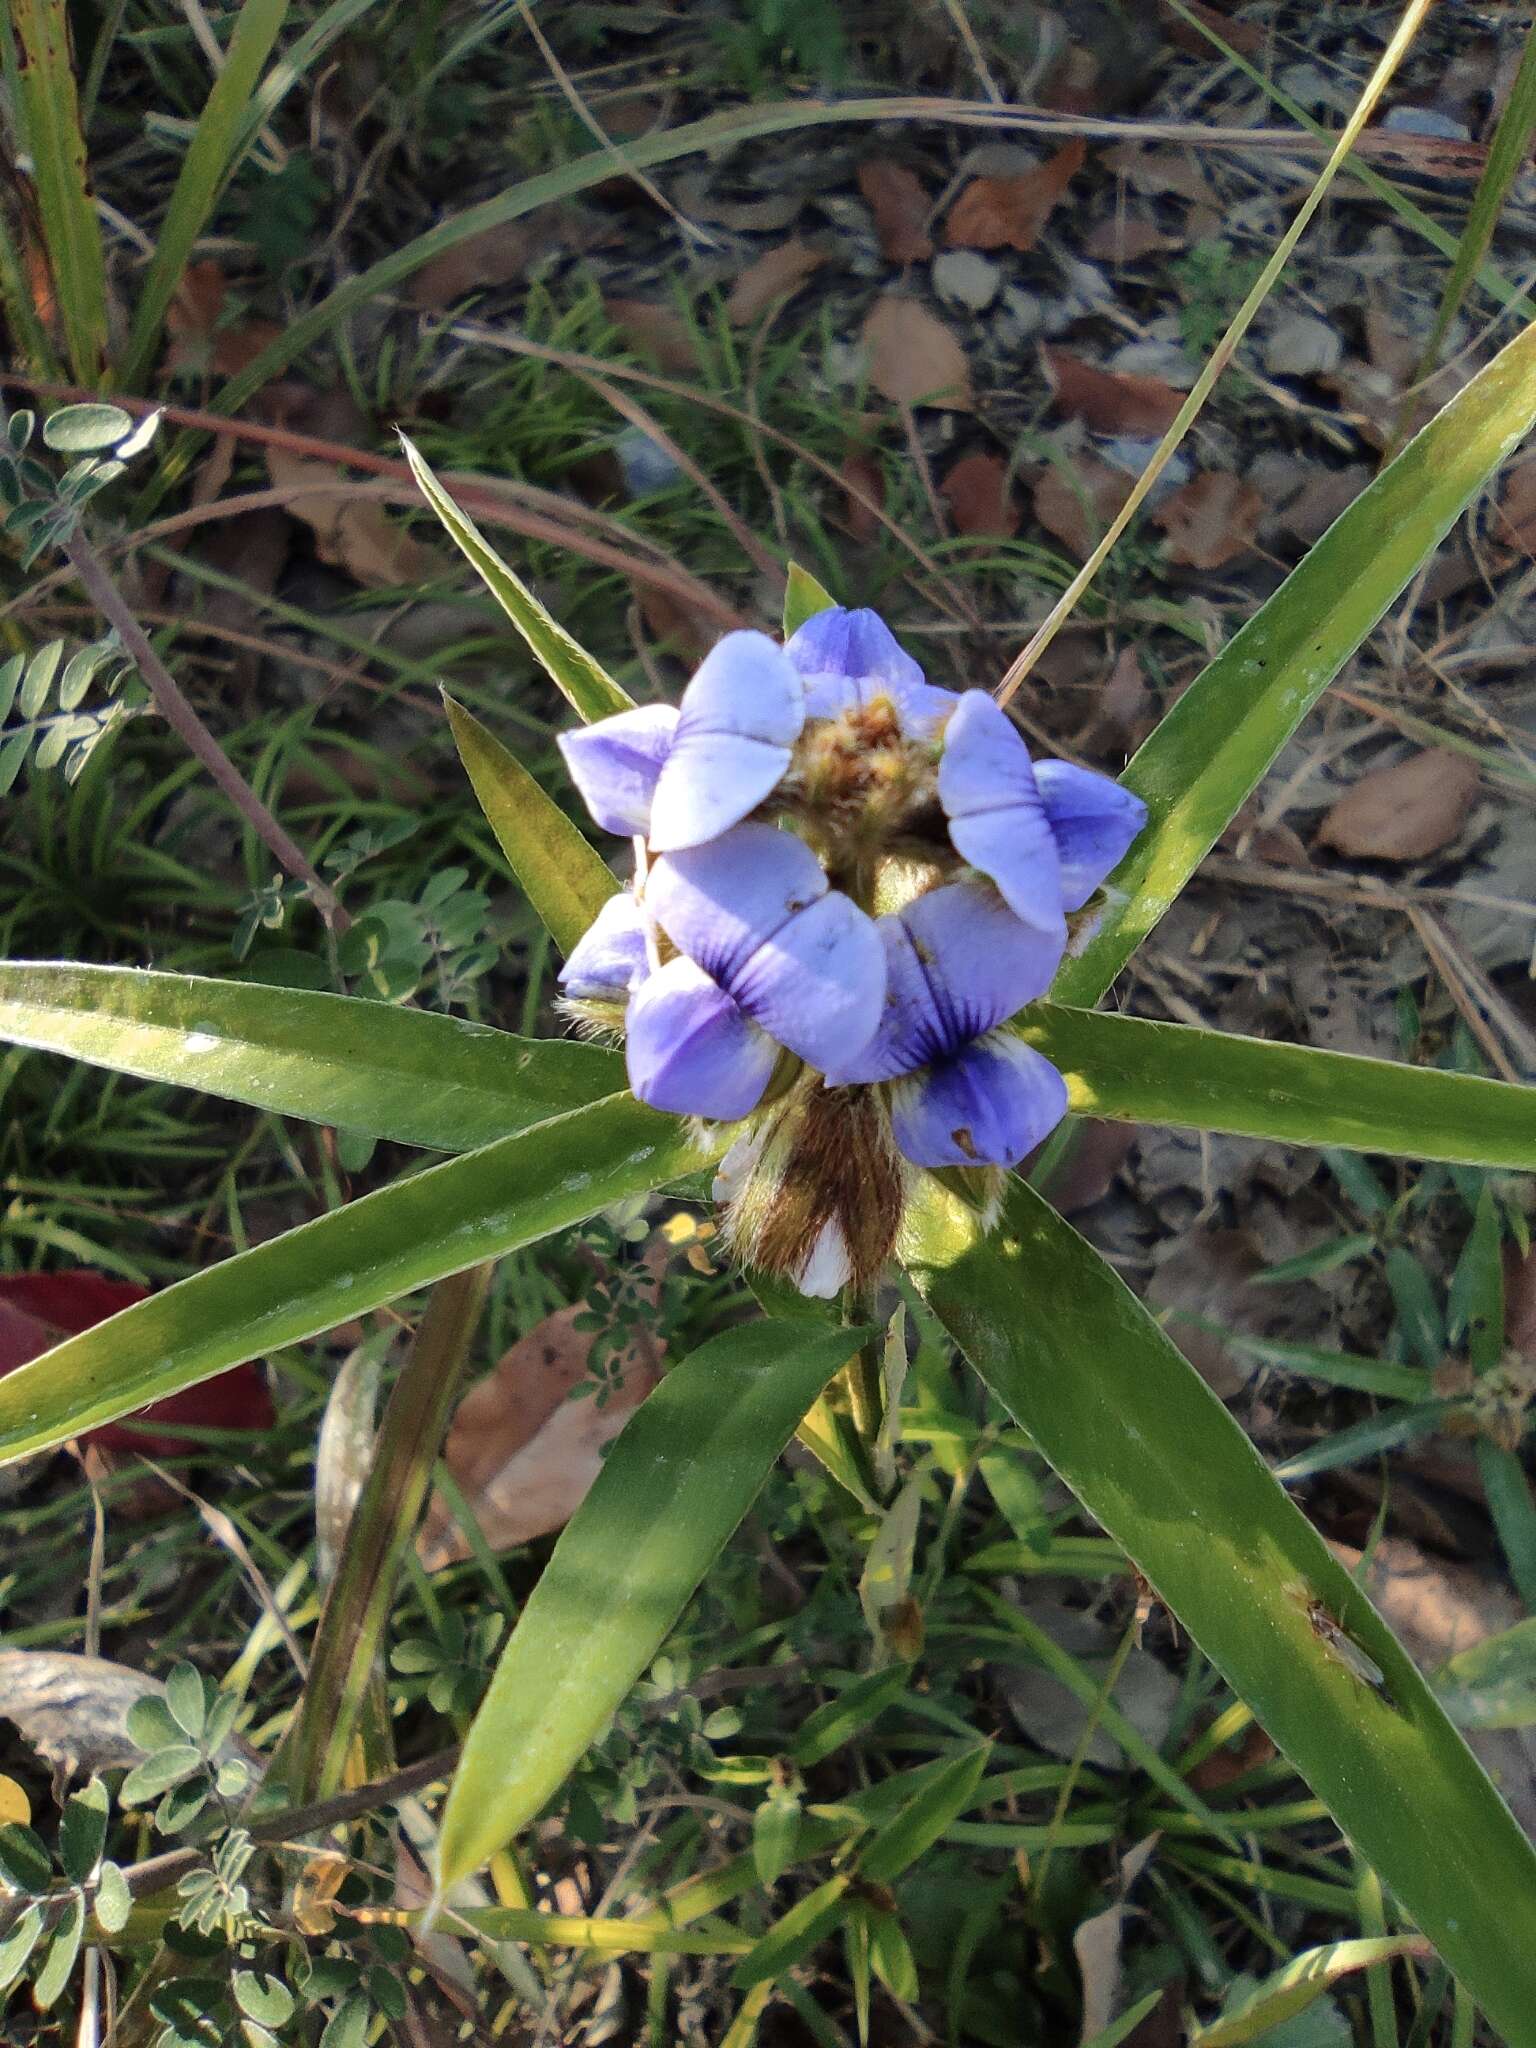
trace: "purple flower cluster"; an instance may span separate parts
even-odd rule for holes
[[[873,611],[832,608],[813,616],[781,648],[762,633],[734,632],[712,649],[676,708],[647,705],[561,737],[568,768],[599,826],[637,840],[637,883],[612,899],[565,964],[563,993],[589,1016],[623,1018],[629,1076],[637,1097],[663,1110],[734,1123],[791,1090],[852,1091],[877,1098],[900,1156],[917,1167],[1014,1166],[1053,1128],[1067,1108],[1066,1086],[1052,1065],[1006,1028],[1008,1019],[1049,987],[1067,942],[1066,913],[1081,909],[1143,826],[1143,803],[1108,778],[1055,760],[1035,764],[1008,717],[983,690],[958,694],[930,685]]]

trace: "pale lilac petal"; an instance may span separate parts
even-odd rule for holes
[[[557,736],[568,769],[593,818],[602,829],[628,836],[645,835],[649,828],[653,795],[680,719],[676,706],[648,704]]]
[[[748,1114],[760,1100],[778,1058],[778,1048],[698,966],[679,957],[648,977],[631,998],[626,1015],[626,1060],[631,1089],[640,1100],[662,1111],[731,1122]]]
[[[842,893],[834,891],[792,917],[767,943],[758,948],[728,982],[733,997],[762,1029],[818,1070],[855,1052],[871,1038],[881,1018],[886,982],[885,952],[875,922]]]
[[[968,863],[991,877],[1017,916],[1052,936],[1063,930],[1060,858],[1028,752],[1003,710],[984,691],[965,692],[946,727],[938,775],[938,797],[949,821],[950,840]]]
[[[1037,786],[1060,856],[1061,892],[1065,910],[1080,908],[1118,863],[1146,823],[1146,805],[1138,796],[1103,774],[1051,759],[1036,765]]]
[[[831,718],[878,695],[888,696],[896,705],[903,730],[911,737],[925,736],[940,726],[958,701],[954,693],[927,684],[921,666],[901,649],[889,629],[873,610],[832,607],[810,617],[786,643],[784,651],[804,677],[808,717]]]
[[[791,749],[805,722],[804,689],[798,672],[779,646],[760,632],[730,633],[712,649],[684,692],[674,743],[660,775],[650,815],[650,839],[658,852],[698,846],[740,822],[771,793],[789,766]]]
[[[563,993],[572,999],[622,1001],[645,976],[648,968],[646,921],[634,894],[626,889],[611,896],[573,949],[558,977]]]
[[[991,888],[975,883],[955,883],[931,891],[900,912],[877,921],[886,952],[886,997],[879,1027],[869,1044],[826,1070],[833,1085],[889,1080],[952,1055],[973,1039],[1007,1019],[1049,987],[1063,953],[1065,933],[1048,934],[1015,918]]]
[[[931,1168],[972,1165],[1015,1166],[1054,1129],[1069,1108],[1066,1084],[1054,1065],[1011,1032],[1000,1030],[901,1082],[891,1092],[892,1127],[900,1150],[916,1165]]]
[[[773,826],[754,822],[739,826],[699,846],[658,856],[652,863],[645,890],[646,907],[679,949],[728,987],[753,954],[783,928],[793,915],[825,896],[829,885],[818,860],[802,840]]]

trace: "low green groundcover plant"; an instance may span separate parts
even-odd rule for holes
[[[547,615],[410,450],[423,492],[573,708],[565,758],[598,826],[633,842],[625,884],[496,738],[458,705],[446,707],[468,774],[513,872],[563,955],[563,1002],[596,1043],[524,1039],[445,1015],[256,984],[60,963],[0,966],[0,1033],[17,1042],[448,1156],[74,1335],[0,1382],[0,1453],[16,1460],[431,1284],[433,1300],[389,1414],[325,1616],[305,1698],[269,1775],[322,1817],[368,1727],[384,1597],[425,1488],[485,1262],[657,1189],[713,1186],[764,1313],[682,1357],[625,1425],[503,1644],[457,1761],[435,1844],[430,1917],[532,1824],[619,1712],[797,1430],[854,1499],[893,1518],[880,1283],[898,1261],[960,1352],[1299,1770],[1401,1907],[1510,2042],[1536,2042],[1536,1855],[1397,1640],[1161,1328],[1020,1170],[1074,1111],[1503,1169],[1536,1167],[1536,1093],[1458,1072],[1372,1061],[1099,1013],[1094,1007],[1329,683],[1472,496],[1536,419],[1536,330],[1526,330],[1394,460],[1179,701],[1118,782],[1031,756],[992,694],[936,689],[877,617],[791,572],[782,635],[733,633],[704,660],[677,706],[639,705]],[[831,1928],[854,1929],[866,1964],[910,1991],[890,1885],[979,1796],[985,1747],[926,1771],[905,1805],[857,1816],[834,1877],[751,1939],[707,1905],[708,1929],[582,1921],[582,1942],[731,1954],[748,2001]],[[45,1936],[49,1995],[80,1949],[88,1908],[107,1932],[129,1912],[122,1877],[102,1862],[94,1791],[66,1826],[63,1886],[24,1830],[3,1842],[10,1888],[37,1899],[14,1925],[20,1959]],[[249,1760],[220,1753],[229,1730],[190,1672],[177,1682],[126,1791],[200,1809],[243,1791]],[[193,1928],[249,1927],[243,1872],[261,1829],[255,1820],[189,1876]],[[1402,1952],[1411,1935],[1302,1957],[1278,1995],[1296,2010],[1337,1974]],[[248,2038],[285,2021],[290,1993],[248,1971],[234,1985]],[[32,526],[65,547],[79,508],[62,499]],[[484,1931],[525,1939],[541,1916],[507,1905]],[[780,1868],[769,1824],[758,1865]]]

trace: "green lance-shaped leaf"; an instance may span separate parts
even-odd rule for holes
[[[563,1533],[508,1642],[468,1737],[441,1821],[438,1880],[440,1894],[477,1869],[541,1811],[647,1668],[693,1592],[750,1505],[799,1419],[866,1333],[811,1323],[764,1320],[714,1338],[672,1369],[617,1437],[591,1490]]]
[[[329,994],[120,968],[47,963],[0,963],[0,1039],[65,1055],[142,1078],[191,1087],[267,1110],[444,1151],[468,1150],[611,1094],[623,1085],[622,1063],[611,1053],[577,1041],[529,1041],[468,1021]]]
[[[1151,820],[1111,880],[1116,892],[1092,940],[1059,971],[1053,994],[1065,1004],[1095,1003],[1172,903],[1204,856],[1339,670],[1365,639],[1476,492],[1536,422],[1536,331],[1525,329],[1445,407],[1351,505],[1186,692],[1138,752],[1122,779],[1148,801]]]
[[[103,242],[89,177],[78,97],[71,63],[69,14],[63,0],[11,0],[6,68],[31,165],[40,225],[71,368],[78,383],[95,387],[106,359],[108,320]]]
[[[122,389],[135,390],[150,370],[168,308],[181,282],[196,239],[203,230],[243,148],[242,131],[265,64],[288,13],[289,0],[245,0],[236,15],[233,34],[187,148],[171,199],[157,232],[154,255],[144,275],[117,380]]]
[[[50,1448],[78,1433],[270,1350],[309,1338],[420,1287],[577,1223],[601,1208],[706,1167],[719,1152],[698,1149],[684,1124],[621,1095],[546,1122],[462,1157],[441,1163],[182,1281],[38,1357],[0,1381],[0,1464]]]
[[[1536,1853],[1389,1629],[1267,1469],[1229,1414],[1106,1263],[1029,1187],[1016,1183],[994,1238],[983,1239],[967,1209],[931,1184],[917,1215],[913,1275],[964,1354],[1091,1513],[1134,1560],[1210,1660],[1245,1701],[1510,2043],[1536,2041]],[[1380,1689],[1366,1682],[1331,1632],[1336,1627],[1383,1673]]]
[[[519,884],[557,946],[568,955],[619,884],[600,856],[520,762],[472,714],[445,693],[444,703],[456,746],[481,807]]]
[[[573,1041],[533,1041],[458,1019],[334,995],[127,969],[50,963],[0,963],[0,1037],[152,1080],[191,1086],[272,1111],[445,1151],[469,1149],[612,1093],[622,1085],[622,1062],[611,1052]],[[1067,1074],[1074,1110],[1101,1116],[1519,1169],[1536,1168],[1536,1095],[1501,1082],[1041,1003],[1023,1014],[1019,1028]]]
[[[416,481],[451,538],[473,566],[535,656],[581,718],[590,722],[634,707],[633,701],[617,682],[554,619],[488,543],[473,521],[458,507],[412,443],[402,435],[403,448]]]
[[[1536,1090],[1478,1077],[1122,1016],[1041,1003],[1026,1011],[1018,1022],[1022,1037],[1052,1060],[1066,1078],[1074,1112],[1154,1124],[1170,1124],[1322,1147],[1336,1147],[1517,1170],[1536,1170]]]
[[[798,563],[791,563],[788,569],[782,615],[783,634],[787,640],[811,617],[834,606],[835,601],[815,577]]]

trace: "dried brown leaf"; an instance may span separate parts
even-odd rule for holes
[[[932,203],[919,179],[910,169],[893,161],[876,158],[859,165],[857,176],[860,190],[872,213],[880,251],[887,261],[902,264],[928,259],[935,250],[927,225]]]
[[[1175,197],[1215,211],[1216,195],[1193,152],[1186,148],[1153,146],[1129,140],[1100,151],[1097,161],[1127,182],[1131,189],[1147,197]]]
[[[1017,532],[1022,515],[1010,482],[1007,467],[997,455],[979,449],[961,457],[946,473],[939,485],[939,494],[948,503],[956,532],[970,536],[988,535],[1007,537]]]
[[[1206,24],[1232,48],[1245,57],[1258,57],[1266,47],[1266,31],[1260,23],[1240,20],[1200,0],[1182,0],[1187,13]],[[1183,15],[1162,1],[1159,10],[1163,32],[1170,44],[1187,54],[1217,62],[1222,58],[1218,47]]]
[[[1088,259],[1120,265],[1134,263],[1150,255],[1183,247],[1182,238],[1169,235],[1150,219],[1118,212],[1097,223],[1084,239],[1083,252]]]
[[[691,662],[700,661],[720,638],[721,626],[718,617],[704,607],[690,604],[682,597],[658,586],[631,578],[631,587],[641,616],[649,633],[658,645]]]
[[[826,260],[826,252],[797,239],[792,239],[762,254],[738,276],[726,301],[726,315],[733,324],[744,324],[756,318],[777,302],[793,294]]]
[[[386,589],[430,581],[446,573],[449,563],[442,552],[415,539],[378,501],[357,496],[334,466],[297,456],[275,444],[263,451],[273,485],[304,487],[334,482],[334,491],[301,489],[288,504],[290,513],[313,529],[316,551],[322,561],[343,569],[365,587]]]
[[[227,280],[216,261],[206,260],[189,266],[166,314],[166,327],[169,339],[164,365],[167,372],[228,377],[238,374],[283,333],[279,324],[261,318],[220,326],[227,298]]]
[[[1171,494],[1153,514],[1154,521],[1168,535],[1167,558],[1172,564],[1211,570],[1220,568],[1250,549],[1264,511],[1264,500],[1257,490],[1229,472],[1203,471]]]
[[[1071,1217],[1099,1202],[1109,1190],[1139,1137],[1138,1127],[1133,1124],[1080,1116],[1071,1125],[1068,1143],[1046,1185],[1049,1200],[1061,1214]]]
[[[472,293],[495,288],[520,280],[535,261],[546,254],[589,249],[606,231],[573,207],[546,207],[472,235],[422,266],[412,280],[408,292],[409,302],[420,310],[439,311]]]
[[[1034,248],[1052,211],[1085,161],[1087,147],[1076,137],[1045,162],[1019,177],[973,179],[962,191],[947,219],[944,236],[949,246],[979,249],[1010,247],[1022,253]]]
[[[1092,455],[1078,456],[1067,468],[1052,463],[1037,480],[1032,494],[1035,519],[1076,557],[1085,560],[1130,492],[1133,479]]]
[[[61,1652],[11,1649],[0,1651],[0,1710],[36,1752],[60,1770],[92,1772],[132,1767],[142,1760],[142,1753],[127,1733],[127,1714],[141,1697],[164,1697],[162,1682],[123,1665],[100,1658]],[[231,1741],[220,1754],[231,1756],[252,1754],[241,1743]]]
[[[880,522],[870,508],[870,502],[883,508],[885,500],[884,475],[878,464],[871,457],[854,450],[846,456],[840,466],[840,475],[850,488],[847,498],[846,520],[849,533],[855,541],[867,541],[878,531]],[[856,490],[862,497],[853,496]]]
[[[1058,409],[1065,417],[1082,419],[1092,431],[1112,435],[1151,437],[1163,435],[1183,403],[1185,394],[1159,378],[1104,370],[1057,346],[1043,345],[1041,354]]]
[[[459,1406],[445,1443],[444,1460],[493,1549],[506,1549],[562,1527],[577,1508],[600,1468],[602,1451],[660,1377],[662,1346],[647,1330],[636,1337],[622,1357],[617,1384],[600,1407],[593,1396],[569,1397],[587,1375],[596,1332],[575,1328],[587,1312],[581,1304],[554,1313],[510,1347],[491,1374],[472,1387]],[[432,1571],[470,1554],[453,1515],[441,1497],[434,1497],[417,1543],[424,1565]]]
[[[699,365],[695,335],[689,324],[673,306],[659,302],[605,297],[603,303],[605,314],[635,347],[662,368],[670,371],[697,372]]]
[[[1419,751],[1400,761],[1367,773],[1336,802],[1318,827],[1317,841],[1349,857],[1401,861],[1424,858],[1452,842],[1465,824],[1478,791],[1479,775],[1475,764],[1459,753],[1438,748]]]
[[[966,411],[973,409],[967,360],[957,336],[917,299],[895,293],[881,294],[864,323],[863,340],[868,353],[871,383],[880,394],[896,403],[923,404],[939,409]]]
[[[1258,1369],[1257,1362],[1228,1343],[1225,1332],[1264,1335],[1279,1310],[1274,1293],[1251,1284],[1266,1262],[1252,1231],[1206,1227],[1186,1234],[1155,1267],[1146,1291],[1147,1304],[1168,1320],[1168,1334],[1220,1398],[1228,1400],[1244,1387]]]

